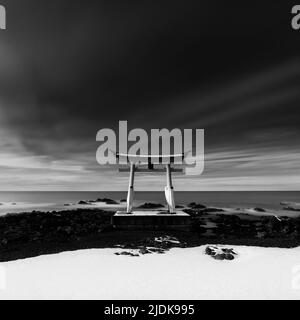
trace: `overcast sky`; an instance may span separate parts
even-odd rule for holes
[[[177,190],[300,190],[300,85],[300,32],[291,29],[291,6],[285,1],[256,1],[238,3],[227,1],[134,1],[0,0],[7,10],[7,30],[0,33],[0,190],[125,190],[127,186],[127,175],[120,175],[115,169],[101,167],[97,164],[95,156],[98,145],[95,139],[98,130],[105,127],[116,128],[119,120],[128,120],[129,128],[205,128],[205,171],[201,177],[177,177],[174,182]],[[163,176],[138,176],[137,190],[159,190],[165,183]]]

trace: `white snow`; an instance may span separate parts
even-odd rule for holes
[[[300,299],[300,247],[292,249],[266,248],[239,246],[225,246],[235,250],[239,255],[234,261],[218,261],[204,254],[205,246],[191,248],[175,248],[164,254],[147,254],[140,257],[118,256],[113,253],[123,251],[119,249],[91,249],[44,256],[0,264],[1,278],[5,283],[0,286],[0,299],[169,299]]]

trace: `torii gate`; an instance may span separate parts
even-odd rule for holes
[[[168,207],[169,213],[174,214],[176,213],[176,209],[174,195],[174,188],[172,182],[172,172],[182,173],[184,169],[178,168],[173,168],[170,166],[180,159],[183,164],[184,154],[164,155],[159,156],[157,155],[134,155],[117,153],[116,156],[119,164],[120,158],[124,158],[131,168],[125,167],[126,168],[119,167],[119,172],[126,172],[130,171],[128,191],[127,198],[127,212],[128,214],[132,213],[134,194],[134,180],[136,172],[166,172],[167,184],[165,187],[165,196]],[[160,166],[164,165],[166,169],[162,168],[155,168],[153,162],[156,162]],[[143,168],[145,165],[145,160],[147,160],[147,168]],[[144,163],[142,162],[144,159]]]

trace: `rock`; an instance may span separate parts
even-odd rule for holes
[[[280,205],[286,206],[290,206],[293,207],[294,206],[295,207],[300,206],[300,203],[298,202],[286,202],[282,201],[281,203],[280,201]]]
[[[145,254],[152,254],[153,252],[149,250],[149,249],[145,247],[146,248],[141,248],[139,251],[139,253],[144,255]]]
[[[95,201],[98,202],[103,202],[107,204],[114,205],[118,204],[119,203],[114,200],[107,198],[99,198]]]
[[[58,212],[54,211],[50,212],[40,212],[36,211],[28,213],[13,214],[0,217],[0,245],[3,245],[2,240],[6,238],[10,246],[13,246],[21,244],[25,246],[26,244],[35,241],[57,243],[58,248],[60,242],[64,242],[70,238],[75,239],[82,237],[99,234],[99,232],[103,232],[108,227],[112,227],[111,222],[111,217],[114,213],[98,209],[96,210],[91,210],[84,208],[86,209],[68,210]]]
[[[82,200],[77,203],[80,205],[89,205],[90,203],[86,201],[85,201]]]
[[[123,252],[119,252],[113,253],[116,255],[130,255],[130,253],[125,251]]]
[[[297,239],[299,236],[299,234],[297,230],[293,231],[290,235],[290,238],[293,239]]]
[[[267,234],[267,233],[263,231],[261,232],[257,232],[256,237],[260,239],[266,238]]]
[[[205,254],[209,255],[213,258],[217,260],[233,260],[237,254],[232,248],[220,248],[216,246],[207,246],[205,250]]]
[[[289,211],[291,211],[300,212],[300,208],[296,208],[288,206],[289,207],[285,207],[282,209]]]
[[[134,248],[137,246],[133,243],[126,243],[125,245],[124,243],[124,248],[129,249]]]
[[[153,253],[163,254],[167,251],[161,248],[149,248],[148,250]]]
[[[124,252],[118,252],[114,254],[117,255],[124,255],[136,257],[139,257],[139,254],[137,253],[135,253],[127,251],[122,251]]]
[[[144,209],[153,209],[165,207],[161,204],[151,203],[144,203],[143,205],[139,206],[139,208]]]
[[[214,259],[219,260],[224,260],[226,255],[224,254],[216,254],[212,256]]]
[[[197,213],[195,210],[191,209],[184,209],[183,212],[188,214],[189,215],[193,217],[195,217]]]
[[[219,212],[224,212],[226,211],[220,208],[216,208],[210,207],[212,208],[206,208],[201,212],[204,213]]]
[[[235,258],[233,254],[227,253],[228,254],[222,253],[221,254],[217,254],[212,256],[214,259],[219,260],[234,260],[234,258]]]
[[[262,208],[258,207],[255,207],[254,210],[258,212],[266,212],[266,210]]]
[[[4,239],[1,240],[1,244],[3,245],[7,245],[8,241],[5,237]]]
[[[235,258],[233,254],[228,253],[228,254],[225,255],[225,259],[228,260],[234,260],[234,258]]]
[[[68,234],[69,236],[72,232],[72,227],[70,226],[68,226],[64,228],[64,232]]]
[[[237,255],[237,254],[231,247],[230,249],[226,248],[222,248],[222,251],[226,254],[230,254]]]
[[[180,245],[181,243],[177,238],[169,236],[166,236],[162,237],[157,237],[153,240],[156,242],[161,244],[174,245],[174,244],[176,245]]]
[[[195,209],[205,209],[206,207],[207,206],[197,203],[193,202],[189,204],[188,207]]]
[[[205,252],[207,255],[211,255],[211,256],[216,254],[214,249],[213,248],[208,246],[207,248],[206,246]]]
[[[137,253],[136,254],[134,253],[130,253],[130,256],[137,257],[141,256]]]

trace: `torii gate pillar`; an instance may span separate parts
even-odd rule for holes
[[[165,195],[168,207],[169,214],[170,213],[176,213],[175,210],[176,206],[175,208],[174,190],[172,182],[171,172],[171,168],[170,164],[167,164],[166,167],[167,182],[167,186],[165,188]]]
[[[130,174],[128,190],[127,201],[127,212],[129,215],[132,211],[133,206],[134,190],[134,182],[135,168],[135,164],[131,163],[130,166]]]

